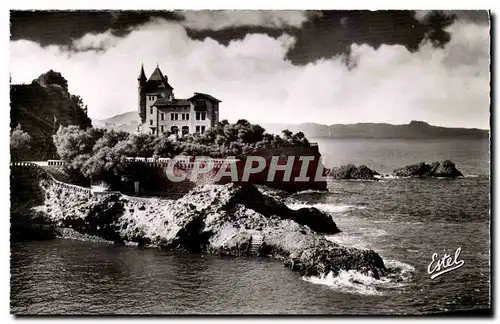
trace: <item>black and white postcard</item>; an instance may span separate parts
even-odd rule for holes
[[[10,115],[10,312],[14,315],[404,315],[492,316],[491,296],[490,97],[491,12],[484,10],[156,10],[11,10],[9,53]]]

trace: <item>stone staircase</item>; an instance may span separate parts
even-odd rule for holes
[[[249,254],[255,256],[259,256],[261,247],[263,243],[263,240],[262,235],[260,231],[252,231],[251,234],[252,236],[250,249],[249,250]]]

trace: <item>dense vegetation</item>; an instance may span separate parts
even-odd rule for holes
[[[216,126],[208,130],[203,134],[191,134],[174,140],[166,136],[157,136],[145,134],[130,134],[126,132],[93,128],[82,129],[76,126],[60,127],[54,137],[54,141],[59,157],[67,163],[68,173],[78,173],[88,178],[99,179],[109,182],[133,180],[136,174],[141,176],[145,174],[146,170],[139,170],[137,164],[133,167],[126,163],[125,157],[172,157],[178,155],[205,156],[216,157],[232,156],[239,157],[269,146],[291,145],[296,146],[310,146],[309,142],[301,132],[294,134],[288,130],[284,130],[282,136],[265,133],[265,129],[258,125],[252,124],[245,120],[240,120],[233,124],[224,119]]]
[[[22,158],[30,154],[32,140],[30,135],[22,130],[20,123],[11,133],[10,140],[10,144],[11,160],[15,161],[24,159]]]
[[[69,93],[67,80],[59,73],[51,70],[41,75],[30,84],[11,85],[10,89],[11,109],[10,119],[11,140],[19,139],[19,130],[21,129],[29,136],[31,146],[22,148],[16,143],[11,143],[11,148],[16,149],[10,153],[13,159],[32,160],[42,160],[56,157],[56,150],[52,138],[59,126],[76,125],[82,129],[86,129],[92,126],[91,121],[87,114],[87,108],[80,97]]]
[[[289,146],[310,146],[302,131],[295,134],[288,130],[284,130],[281,136],[268,133],[260,126],[241,119],[233,124],[224,120],[202,134],[190,134],[181,138],[173,139],[167,136],[158,136],[143,134],[131,134],[127,132],[93,128],[87,113],[87,108],[80,97],[69,93],[67,80],[59,73],[51,70],[41,75],[30,84],[11,85],[11,140],[10,147],[12,160],[34,160],[61,159],[66,162],[66,173],[72,177],[74,181],[80,183],[95,179],[103,180],[109,183],[120,183],[138,178],[144,179],[150,173],[139,164],[132,166],[125,162],[125,157],[171,157],[179,155],[221,157],[230,156],[240,157],[267,147]]]

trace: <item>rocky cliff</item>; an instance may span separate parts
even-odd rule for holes
[[[241,186],[236,184],[218,185],[208,185],[197,187],[178,200],[171,200],[136,198],[114,193],[90,196],[84,193],[73,192],[57,186],[45,179],[41,179],[40,184],[44,194],[44,203],[35,209],[45,215],[53,224],[63,228],[71,228],[80,233],[96,236],[117,243],[135,242],[143,246],[156,246],[163,249],[236,256],[249,255],[272,256],[283,261],[284,265],[307,276],[316,275],[336,274],[342,270],[354,270],[378,278],[385,275],[387,271],[380,256],[373,251],[361,250],[341,246],[326,239],[322,234],[333,234],[340,231],[330,216],[314,208],[291,210],[276,196],[272,197],[252,185]]]
[[[91,121],[87,114],[87,109],[83,102],[82,98],[77,95],[69,93],[67,80],[59,73],[51,70],[41,75],[30,84],[14,84],[10,85],[10,126],[12,130],[19,125],[29,134],[32,140],[31,149],[24,154],[21,160],[38,160],[51,158],[55,158],[57,154],[52,138],[60,125],[76,125],[83,129],[91,127]]]

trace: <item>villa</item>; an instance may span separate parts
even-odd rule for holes
[[[140,122],[138,126],[138,132],[156,135],[167,134],[174,134],[182,137],[187,134],[194,133],[203,134],[208,128],[212,127],[219,122],[219,106],[220,100],[208,94],[196,92],[190,98],[184,99],[175,98],[173,92],[173,87],[169,84],[167,75],[164,75],[158,65],[148,79],[147,79],[142,65],[138,79],[138,93],[139,97],[138,106],[138,111]]]

